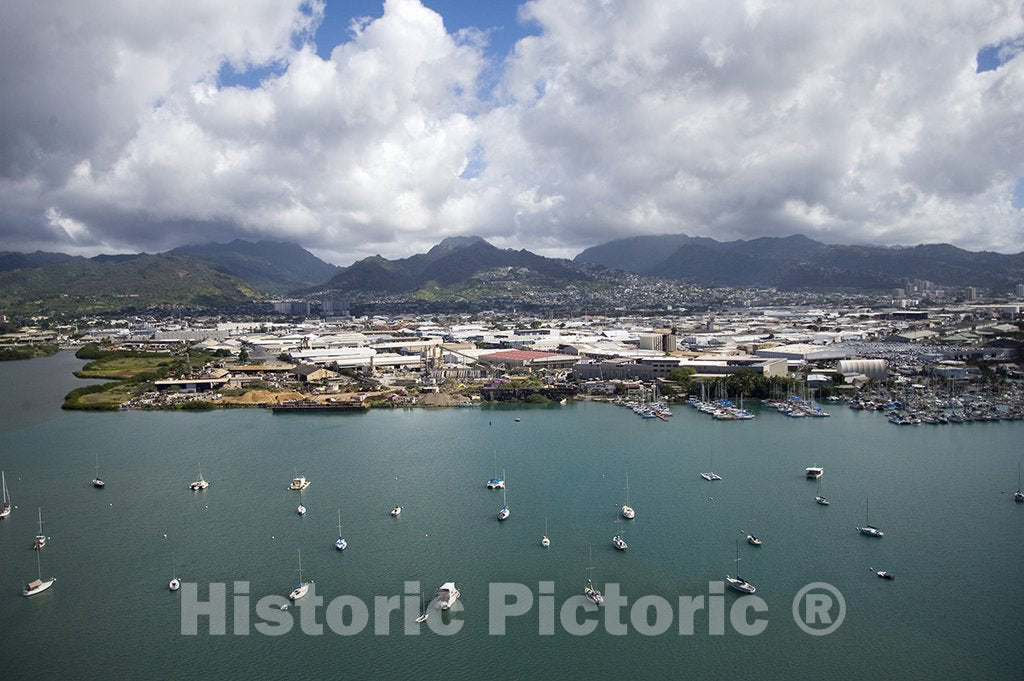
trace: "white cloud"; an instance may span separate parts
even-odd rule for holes
[[[678,231],[729,238],[800,232],[829,241],[899,243],[946,240],[966,247],[1022,250],[1024,213],[1010,205],[1014,183],[1024,172],[1024,58],[1012,58],[995,71],[975,73],[975,54],[984,45],[1005,43],[1024,32],[1024,22],[1014,3],[966,0],[953,3],[713,2],[534,0],[520,10],[541,31],[518,42],[493,95],[483,98],[477,84],[494,66],[485,60],[482,31],[446,32],[441,17],[413,0],[388,0],[382,18],[352,23],[351,38],[322,59],[307,41],[323,14],[322,4],[263,0],[136,5],[112,0],[105,3],[5,3],[0,11],[0,124],[9,133],[0,138],[0,247],[149,248],[238,236],[294,239],[339,263],[376,252],[405,256],[453,233],[479,233],[497,244],[563,254],[617,236]],[[256,88],[218,86],[216,74],[225,62],[238,69],[275,64],[279,67]]]

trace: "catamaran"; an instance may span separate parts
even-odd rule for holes
[[[43,524],[41,518],[41,507],[39,510],[39,517],[38,524],[39,530],[36,536],[35,536],[33,548],[40,551],[46,544],[46,537],[43,531]]]
[[[805,468],[805,477],[809,479],[818,479],[823,475],[824,471],[823,467],[813,466]]]
[[[723,479],[716,473],[710,471],[699,474],[701,477],[707,481],[715,481]],[[713,467],[713,451],[709,451],[709,462]]]
[[[100,478],[98,474],[98,453],[96,457],[94,477],[92,481],[92,485],[97,488],[101,488],[105,487],[105,481]]]
[[[340,509],[338,509],[338,537],[335,543],[336,549],[340,551],[345,549],[347,546],[346,540],[342,536],[342,531]]]
[[[545,517],[545,531],[541,541],[541,545],[546,548],[550,546],[551,542],[548,536],[548,521]]]
[[[498,513],[496,518],[500,521],[507,520],[510,515],[510,510],[507,503],[507,496],[506,489],[502,487],[503,497],[503,504]]]
[[[584,591],[586,598],[598,606],[602,605],[604,601],[603,596],[599,590],[594,585],[592,579],[592,570],[594,569],[591,564],[587,569],[588,576]],[[592,547],[589,548],[589,555],[590,561],[592,564]]]
[[[402,507],[399,503],[398,488],[398,479],[396,476],[395,480],[396,496],[396,504],[390,512],[392,517],[396,517],[400,515],[402,511]]]
[[[207,489],[210,483],[204,479],[202,472],[200,463],[199,468],[199,475],[197,480],[192,482],[189,486],[189,489],[193,491],[198,491]]]
[[[299,579],[294,589],[288,594],[288,599],[294,602],[306,595],[312,582],[304,582],[302,579],[301,554],[301,550],[298,550],[298,569]]]
[[[33,596],[46,590],[51,587],[56,580],[55,576],[44,582],[41,577],[41,567],[39,554],[37,552],[37,579],[29,582],[25,585],[22,594],[25,597]]]
[[[625,502],[621,508],[621,514],[623,518],[630,519],[635,519],[635,509],[629,505],[629,496],[628,473],[626,474],[625,489]]]
[[[2,481],[2,506],[0,506],[0,519],[8,517],[12,511],[12,506],[6,483],[5,472],[0,471],[0,481]]]
[[[737,591],[747,594],[752,594],[756,592],[756,588],[750,583],[739,576],[733,577],[727,574],[725,580],[729,587]],[[738,569],[739,556],[738,539],[736,541],[736,556],[735,560]]]
[[[858,531],[867,536],[880,538],[884,536],[883,531],[868,524],[868,499],[866,499],[866,521],[864,527],[857,527]]]

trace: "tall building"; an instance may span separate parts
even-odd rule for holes
[[[273,303],[273,308],[275,313],[293,316],[304,316],[309,314],[309,301],[281,301]]]
[[[1024,299],[1024,283],[1018,283],[1015,288],[1015,294],[1016,298],[1020,299]]]
[[[974,287],[968,287],[967,292],[967,301],[976,301],[978,298],[977,289]]]
[[[348,301],[340,299],[325,299],[321,301],[321,311],[324,317],[349,316],[349,306]]]

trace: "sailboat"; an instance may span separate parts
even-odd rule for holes
[[[179,590],[180,586],[180,581],[176,574],[176,567],[173,552],[172,555],[172,578],[168,584],[168,589],[173,592]]]
[[[37,550],[41,550],[46,544],[46,537],[43,531],[43,526],[41,518],[41,507],[39,510],[39,521],[38,519],[39,530],[36,536],[35,536],[33,548]]]
[[[95,466],[94,477],[92,481],[92,485],[97,488],[101,488],[105,487],[105,481],[100,478],[98,474],[98,455],[97,453]]]
[[[700,473],[701,477],[707,481],[716,481],[723,479],[718,474],[711,471]],[[709,462],[713,467],[713,450],[709,452]]]
[[[506,489],[502,487],[503,497],[503,504],[497,515],[497,519],[500,521],[506,520],[510,515],[510,510],[507,503],[507,496]]]
[[[201,469],[201,462],[199,468],[199,472],[198,479],[189,484],[189,489],[193,491],[198,491],[207,489],[210,483],[204,479]]]
[[[629,496],[628,473],[626,474],[625,491],[625,502],[621,509],[621,514],[623,518],[630,519],[634,519],[636,514],[634,508],[629,505]]]
[[[545,519],[545,531],[541,541],[541,546],[546,548],[550,546],[551,542],[548,536],[548,522],[546,517]]]
[[[1018,487],[1014,494],[1014,501],[1018,503],[1024,503],[1024,492],[1021,488],[1021,465],[1018,461]]]
[[[866,499],[865,509],[866,521],[864,527],[857,527],[858,531],[867,536],[880,538],[885,534],[879,529],[868,524],[868,499]]]
[[[395,480],[396,494],[396,504],[390,512],[391,516],[396,517],[400,515],[402,511],[402,507],[399,503],[398,496],[398,479],[396,476]]]
[[[486,487],[489,489],[505,489],[504,471],[502,477],[498,477],[496,463],[496,452],[494,458],[494,477],[486,482]]]
[[[345,549],[347,546],[347,542],[342,536],[340,509],[338,511],[338,530],[339,534],[335,544],[336,549],[340,551]]]
[[[300,504],[297,506],[296,511],[298,515],[303,516],[306,514],[307,510],[302,502],[301,493],[300,491]]]
[[[737,591],[747,594],[752,594],[756,592],[756,588],[750,583],[737,575],[735,578],[727,574],[725,580],[729,587]],[[738,539],[736,541],[736,556],[735,560],[738,569],[739,554]]]
[[[42,592],[51,587],[57,578],[53,577],[44,582],[41,577],[41,566],[39,554],[37,552],[37,579],[29,582],[25,586],[22,593],[23,597],[30,597]]]
[[[12,506],[6,483],[5,472],[0,471],[0,481],[2,481],[2,506],[0,506],[0,518],[6,518],[12,513]]]
[[[422,595],[422,591],[419,595],[419,615],[413,620],[417,623],[421,623],[427,620],[429,616],[424,605]]]
[[[294,589],[288,594],[288,599],[294,602],[295,601],[305,596],[312,581],[308,582],[304,582],[302,579],[301,552],[301,548],[298,552],[298,569],[299,579]]]
[[[603,596],[599,590],[593,585],[592,574],[593,567],[591,564],[587,569],[588,578],[585,586],[584,593],[587,599],[599,606],[603,604],[604,601]],[[589,550],[589,562],[592,562],[592,545]]]
[[[819,476],[817,479],[817,493],[815,497],[815,501],[820,505],[828,506],[830,503],[828,499],[821,495],[821,489],[820,491],[821,483],[821,479]]]

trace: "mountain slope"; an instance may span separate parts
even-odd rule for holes
[[[802,235],[721,242],[678,235],[670,235],[619,240],[588,249],[576,256],[576,260],[641,274],[681,280],[712,286],[768,286],[789,289],[814,288],[847,288],[880,289],[900,286],[905,279],[926,279],[947,285],[984,287],[1003,290],[1024,279],[1024,253],[1009,255],[987,252],[971,252],[945,244],[930,244],[907,248],[823,244]],[[673,250],[667,249],[674,243],[681,244]]]
[[[558,260],[540,256],[525,250],[498,249],[479,237],[449,237],[433,247],[426,253],[392,261],[377,255],[358,261],[315,289],[328,290],[395,293],[415,291],[427,287],[432,289],[470,285],[472,279],[483,272],[505,268],[520,272],[536,286],[555,286],[560,282],[576,282],[589,281],[590,277],[567,266]]]
[[[80,256],[73,256],[62,253],[57,253],[38,251],[31,253],[7,252],[0,252],[0,273],[16,269],[39,267],[78,259],[85,259]]]
[[[89,259],[84,258],[28,269],[14,270],[0,273],[0,306],[16,310],[40,310],[84,313],[172,305],[207,307],[237,305],[250,300],[254,294],[253,289],[237,277],[216,270],[208,263],[190,257],[140,254],[124,256],[99,256]]]
[[[167,255],[190,256],[207,262],[224,272],[237,276],[259,290],[271,293],[278,293],[319,283],[331,277],[340,270],[337,266],[324,262],[297,244],[284,242],[260,241],[254,243],[237,239],[225,244],[213,243],[185,246],[168,251]]]

